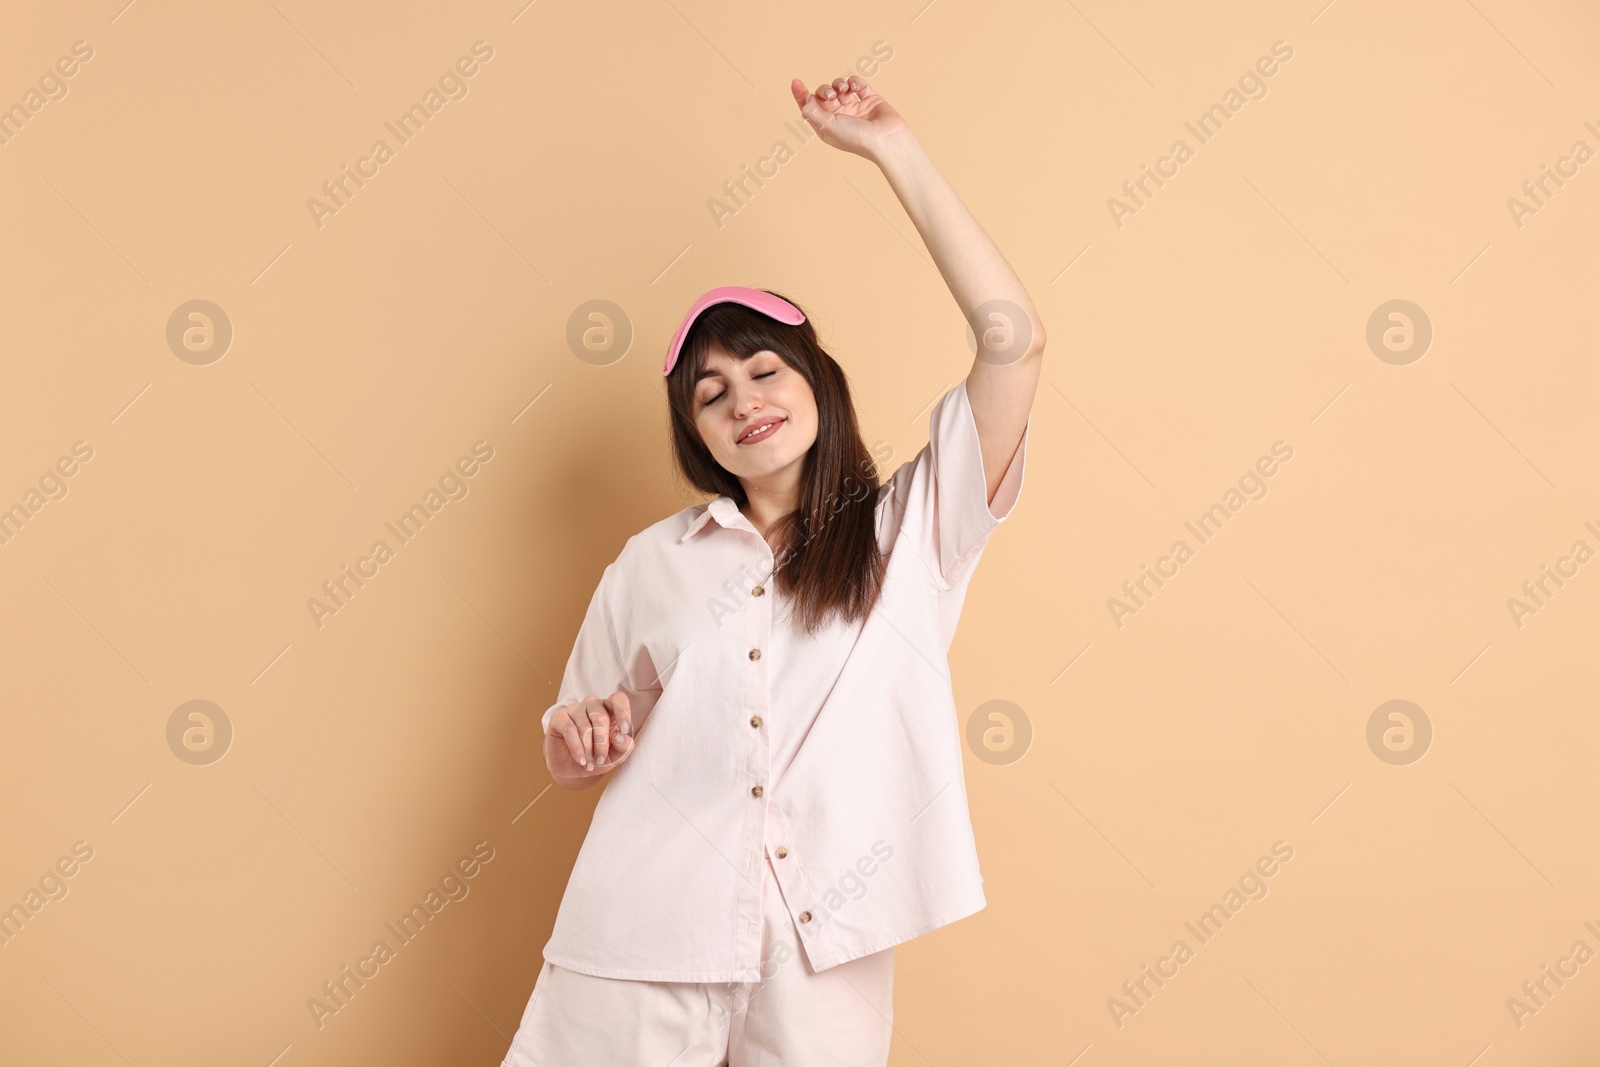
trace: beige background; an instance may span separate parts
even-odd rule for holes
[[[1012,4],[505,4],[109,3],[9,6],[0,38],[0,105],[20,100],[77,40],[95,53],[0,151],[6,230],[0,261],[0,507],[19,503],[79,440],[94,454],[0,551],[3,618],[0,904],[18,903],[79,840],[94,856],[0,953],[0,1060],[8,1064],[497,1064],[515,1030],[596,796],[551,789],[535,737],[596,580],[630,534],[693,501],[669,466],[659,366],[669,334],[695,294],[731,282],[784,289],[805,304],[854,383],[865,435],[908,461],[926,441],[928,406],[970,366],[960,315],[892,192],[870,163],[811,140],[719,229],[707,203],[801,124],[786,85],[845,74],[881,40],[894,54],[871,75],[1003,250],[1036,301],[1051,338],[1020,507],[988,546],[952,652],[958,708],[1014,701],[1035,733],[1024,759],[966,766],[989,908],[900,950],[892,1063],[1580,1065],[1600,1044],[1600,961],[1591,960],[1519,1028],[1506,1003],[1581,942],[1600,953],[1595,645],[1600,562],[1590,562],[1519,628],[1506,602],[1580,540],[1600,550],[1594,322],[1600,161],[1590,161],[1519,228],[1506,202],[1581,141],[1600,151],[1600,15],[1590,3]],[[319,1029],[306,1003],[481,840],[495,852],[423,934]],[[479,440],[494,453],[428,527],[319,630],[306,605]],[[320,229],[305,204],[480,39],[494,57]],[[1401,367],[1378,359],[1364,338],[1373,310],[1395,298],[1419,304],[1435,331],[1424,357]],[[197,367],[167,347],[168,317],[195,298],[217,303],[235,329],[225,357]],[[567,347],[568,317],[596,298],[622,307],[636,335],[625,356],[596,367]],[[235,730],[224,759],[193,767],[168,747],[168,719],[191,699],[214,701]],[[1367,720],[1389,699],[1415,701],[1434,729],[1425,757],[1397,767],[1368,748]],[[1183,530],[1281,439],[1295,454],[1208,545]],[[1184,130],[1280,39],[1295,53],[1210,144]],[[1294,855],[1208,945],[1184,930],[1280,840]],[[1182,537],[1197,554],[1120,629],[1106,603]],[[1196,154],[1120,229],[1106,203],[1181,137]],[[1195,956],[1119,1028],[1107,1001],[1182,938]]]

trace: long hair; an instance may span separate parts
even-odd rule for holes
[[[798,507],[771,527],[777,588],[792,600],[796,617],[809,635],[837,611],[848,623],[865,617],[876,603],[882,588],[887,561],[876,536],[876,504],[880,482],[872,456],[862,440],[846,374],[820,345],[809,316],[798,326],[783,324],[738,303],[726,302],[709,307],[695,320],[667,382],[674,458],[680,474],[698,491],[731,497],[741,508],[748,503],[741,481],[717,462],[702,440],[693,416],[694,386],[712,342],[742,362],[763,350],[775,353],[810,383],[818,415],[816,439],[804,458]]]

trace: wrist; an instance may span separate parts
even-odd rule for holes
[[[551,776],[555,783],[564,789],[571,791],[579,791],[592,785],[598,776],[583,775],[567,776],[552,771]]]
[[[908,126],[884,136],[872,153],[872,159],[880,168],[886,171],[910,161],[923,154],[922,146]]]

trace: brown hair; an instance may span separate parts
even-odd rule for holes
[[[693,416],[694,388],[712,342],[742,361],[762,351],[774,352],[807,380],[814,394],[818,415],[816,439],[804,459],[798,508],[772,526],[777,587],[793,600],[797,617],[807,633],[813,633],[836,611],[849,623],[867,616],[881,592],[887,562],[876,534],[877,470],[862,439],[846,375],[840,365],[820,346],[810,318],[796,326],[786,325],[735,302],[713,305],[699,315],[685,338],[679,359],[667,382],[674,458],[680,474],[698,491],[731,497],[741,508],[748,503],[741,481],[717,462],[702,440]]]

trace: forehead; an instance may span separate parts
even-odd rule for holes
[[[770,349],[763,349],[747,357],[739,357],[729,353],[715,342],[710,342],[701,360],[699,369],[695,377],[696,384],[709,378],[723,378],[733,373],[742,366],[752,360],[768,356],[782,359]]]

